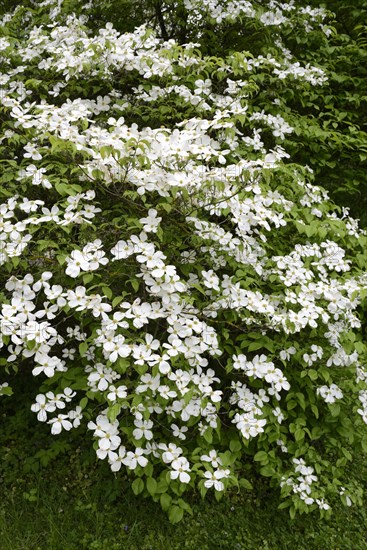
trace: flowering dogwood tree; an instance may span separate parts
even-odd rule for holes
[[[130,471],[134,493],[150,494],[178,522],[189,505],[181,498],[185,490],[214,491],[218,498],[230,487],[250,488],[247,465],[254,462],[261,474],[277,485],[291,514],[318,509],[324,514],[337,494],[347,505],[360,500],[359,488],[352,486],[344,472],[354,453],[367,447],[367,394],[366,347],[362,335],[363,305],[367,288],[367,237],[346,209],[336,209],[325,190],[314,185],[311,168],[293,163],[283,143],[294,131],[284,112],[281,89],[321,87],[328,77],[322,68],[298,62],[282,43],[282,29],[297,28],[329,34],[324,10],[278,2],[184,1],[189,23],[200,38],[205,18],[219,26],[242,17],[275,35],[268,54],[233,50],[222,57],[204,56],[198,43],[161,39],[147,24],[122,34],[110,22],[97,29],[88,17],[93,4],[47,0],[7,13],[2,19],[0,91],[1,140],[0,264],[3,272],[0,310],[2,395],[12,395],[6,373],[31,371],[41,385],[31,408],[40,422],[49,423],[52,435],[85,426],[92,431],[97,458],[109,462],[112,472]],[[280,81],[266,111],[255,102],[260,82],[269,79]]]

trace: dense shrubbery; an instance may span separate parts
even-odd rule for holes
[[[326,191],[313,184],[313,172],[289,156],[300,146],[305,117],[291,106],[314,94],[318,102],[328,78],[321,66],[300,62],[285,46],[295,34],[301,43],[326,42],[330,33],[323,10],[271,2],[266,6],[248,2],[183,2],[181,36],[171,37],[173,4],[165,4],[149,18],[166,41],[145,25],[121,34],[110,22],[98,27],[106,12],[88,19],[93,4],[48,0],[31,7],[21,7],[3,17],[0,50],[2,56],[0,161],[2,166],[0,262],[3,270],[1,299],[2,367],[9,376],[31,372],[41,381],[32,409],[55,435],[83,425],[93,431],[97,456],[108,461],[114,473],[125,467],[131,473],[134,492],[150,493],[177,522],[189,505],[181,498],[186,489],[214,490],[219,498],[225,489],[238,486],[249,488],[248,465],[257,462],[260,473],[279,485],[289,511],[329,510],[328,499],[339,494],[346,505],[360,501],[360,490],[349,483],[343,471],[355,453],[367,447],[366,345],[363,341],[363,306],[366,294],[366,236],[346,208],[335,208]],[[252,54],[238,43],[226,50],[226,32],[245,21],[254,34]],[[12,394],[4,373],[2,394]],[[140,6],[131,9],[131,22],[138,19]],[[210,43],[219,49],[208,53]]]

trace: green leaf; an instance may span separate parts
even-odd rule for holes
[[[88,343],[86,342],[81,342],[78,347],[80,356],[84,356],[84,355],[87,351],[89,347]]]
[[[331,404],[329,407],[330,411],[332,416],[335,417],[339,416],[340,414],[341,409],[339,404]]]
[[[318,374],[316,370],[312,369],[309,369],[308,371],[308,375],[311,380],[314,381],[318,378]]]
[[[80,406],[83,411],[88,403],[88,399],[87,397],[83,397],[80,401],[79,406],[80,404]]]
[[[94,277],[94,274],[92,273],[87,273],[83,275],[83,281],[84,285],[85,285],[92,281]]]
[[[367,436],[364,436],[361,440],[361,446],[364,452],[366,453],[367,451]]]
[[[305,396],[302,393],[298,392],[297,391],[296,396],[298,401],[302,409],[305,410],[306,406]]]
[[[355,347],[356,351],[360,354],[364,353],[366,351],[366,347],[364,343],[359,341],[355,343]]]
[[[193,512],[191,506],[181,498],[179,498],[177,502],[177,503],[180,507],[181,508],[186,511],[191,515],[193,515]]]
[[[172,205],[168,203],[161,203],[160,206],[164,208],[164,210],[168,213],[170,213],[172,209]]]
[[[291,502],[288,500],[289,501],[285,501],[281,503],[278,507],[279,510],[289,508],[291,506]]]
[[[243,478],[239,480],[239,485],[245,489],[250,490],[254,489],[253,488],[252,484],[246,479]]]
[[[113,405],[108,408],[107,415],[109,421],[113,423],[121,412],[121,404],[117,403],[114,403]]]
[[[295,438],[296,441],[298,442],[303,440],[305,435],[304,430],[300,428],[298,428],[295,432],[294,434]]]
[[[157,485],[156,491],[154,492],[161,494],[166,492],[168,488],[168,485],[166,479],[163,477],[161,477],[158,482]]]
[[[60,265],[63,265],[65,263],[66,259],[68,256],[68,254],[58,254],[56,257],[58,262],[59,262]]]
[[[197,289],[202,295],[206,296],[206,294],[205,290],[201,285],[197,283],[193,283],[192,285],[191,283],[191,287]]]
[[[268,454],[264,451],[258,451],[254,456],[254,460],[259,462],[266,463],[268,462]]]
[[[103,286],[102,289],[102,291],[104,294],[108,299],[112,299],[113,294],[111,289],[109,287],[105,286]]]
[[[169,510],[169,520],[172,524],[176,524],[182,520],[184,514],[184,510],[178,506],[177,505],[173,505]]]
[[[352,455],[346,448],[343,447],[341,448],[342,452],[347,459],[348,461],[352,461],[353,458]]]
[[[122,297],[124,296],[117,296],[113,299],[112,304],[112,306],[115,308],[118,304],[122,302],[124,298]]]
[[[312,404],[311,405],[311,410],[316,418],[319,418],[319,414],[318,407],[316,405]]]
[[[140,284],[139,285],[139,281],[134,279],[135,280],[130,280],[130,283],[133,288],[136,291],[134,292],[138,292]]]
[[[0,389],[0,396],[9,396],[13,395],[13,391],[11,387],[9,386],[5,386]]]
[[[138,478],[134,480],[131,486],[134,493],[136,495],[140,494],[144,489],[144,481],[140,478]]]
[[[55,188],[60,195],[63,196],[73,196],[77,194],[77,192],[72,185],[70,185],[63,183],[55,183]]]
[[[212,431],[209,427],[208,429],[206,429],[203,435],[203,437],[209,444],[212,443],[213,438]]]
[[[172,501],[172,497],[166,493],[162,493],[160,497],[160,503],[163,510],[163,511],[167,511],[168,510],[170,506]]]
[[[146,481],[146,484],[148,492],[153,496],[156,492],[157,487],[157,483],[155,479],[151,477],[148,477]]]
[[[264,476],[265,477],[271,477],[274,475],[275,471],[273,467],[269,465],[266,465],[260,469],[260,474]]]
[[[235,440],[231,440],[230,443],[229,447],[232,452],[238,452],[241,450],[242,446],[239,440],[237,439]]]

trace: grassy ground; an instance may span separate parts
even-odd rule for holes
[[[367,550],[367,513],[366,509],[346,509],[337,504],[331,521],[322,521],[313,516],[302,516],[291,522],[286,510],[278,511],[276,495],[260,480],[253,491],[234,494],[218,503],[214,500],[192,502],[194,517],[187,516],[177,525],[171,525],[159,507],[150,501],[135,497],[129,488],[127,480],[114,478],[107,465],[102,462],[95,463],[94,453],[77,447],[77,440],[68,444],[69,435],[63,440],[49,437],[48,428],[28,419],[25,409],[3,416],[0,428],[0,550],[179,550],[183,549],[202,550],[222,549],[239,550]],[[360,463],[352,466],[351,474],[367,490],[367,466],[362,458]],[[18,425],[27,426],[21,433],[15,429]],[[49,448],[46,455],[39,454],[39,449]]]
[[[194,505],[194,517],[187,517],[179,524],[174,526],[168,523],[165,514],[148,501],[136,499],[127,489],[112,503],[106,485],[104,494],[99,481],[88,478],[88,485],[82,480],[71,489],[59,483],[61,471],[59,468],[55,479],[38,477],[33,479],[33,487],[26,485],[2,496],[0,510],[0,546],[2,550],[74,550],[84,549],[107,550],[129,549],[134,550],[163,550],[188,549],[209,550],[213,549],[254,550],[278,549],[363,550],[367,548],[366,511],[337,509],[332,520],[321,522],[310,516],[299,518],[292,523],[284,511],[277,511],[274,499],[261,495],[256,496],[238,495],[225,502],[207,502]],[[99,485],[97,497],[95,482]]]

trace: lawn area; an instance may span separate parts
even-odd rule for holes
[[[78,447],[77,441],[68,439],[50,441],[47,426],[40,426],[31,418],[27,421],[27,411],[23,409],[10,416],[2,418],[0,445],[2,459],[0,463],[1,488],[0,520],[1,550],[77,550],[81,549],[110,550],[171,550],[188,549],[213,550],[218,548],[238,550],[296,549],[339,550],[366,550],[367,516],[365,508],[345,508],[336,502],[331,520],[320,520],[313,515],[299,517],[291,522],[287,510],[277,510],[278,504],[276,490],[268,488],[264,479],[254,482],[254,490],[231,494],[218,503],[212,497],[203,502],[198,497],[192,501],[193,517],[186,515],[180,524],[170,525],[165,513],[153,502],[135,496],[130,489],[128,480],[121,475],[115,478],[104,462],[95,462],[95,455],[88,441],[84,447]],[[350,475],[366,490],[367,470],[365,458],[361,457],[360,462],[353,464]],[[28,427],[21,435],[14,428],[21,422]],[[49,463],[43,467],[40,461],[42,447],[48,450],[41,460]]]

